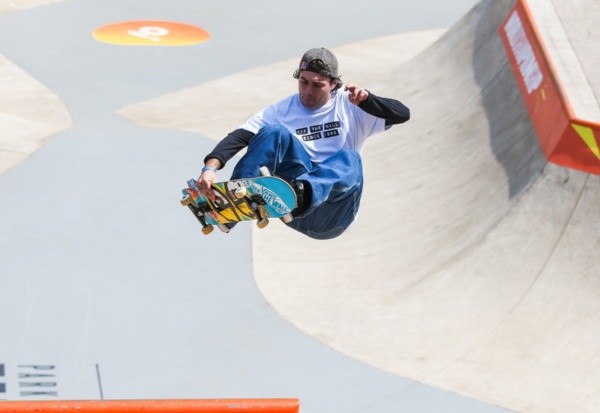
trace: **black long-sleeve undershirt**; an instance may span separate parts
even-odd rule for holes
[[[386,98],[377,96],[369,92],[367,99],[359,104],[360,108],[369,114],[380,118],[385,119],[385,123],[387,127],[397,124],[407,122],[410,118],[410,109],[396,99]]]
[[[220,168],[224,167],[227,162],[236,154],[245,147],[247,147],[250,141],[255,134],[247,130],[239,128],[230,133],[218,143],[211,153],[206,156],[204,160],[205,164],[210,159],[217,159],[220,163]]]
[[[386,129],[396,124],[403,123],[410,119],[410,109],[397,100],[389,98],[385,98],[377,96],[369,92],[368,98],[357,106],[369,114],[385,120]],[[217,159],[220,163],[221,168],[236,154],[248,145],[250,141],[255,134],[247,130],[239,128],[230,133],[218,143],[211,153],[206,156],[204,160],[205,164],[210,159]]]

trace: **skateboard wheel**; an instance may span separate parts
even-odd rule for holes
[[[211,234],[214,229],[213,225],[209,224],[202,228],[202,233],[205,235]]]
[[[280,218],[282,222],[287,223],[285,224],[292,222],[293,220],[293,216],[289,213]]]
[[[257,224],[258,228],[262,229],[266,227],[269,223],[269,220],[266,218],[263,219],[259,220],[258,219]]]
[[[260,171],[261,176],[271,176],[271,174],[269,170],[266,166],[263,166],[259,168],[259,173]]]
[[[186,206],[188,206],[193,203],[193,198],[188,194],[186,194],[181,200],[181,205]]]
[[[239,187],[234,190],[234,194],[235,198],[240,199],[244,198],[245,197],[247,193],[247,189],[244,187]]]

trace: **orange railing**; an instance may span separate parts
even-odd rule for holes
[[[132,413],[225,413],[239,412],[250,413],[254,412],[269,413],[298,413],[300,404],[299,399],[207,399],[205,400],[109,400],[87,401],[4,401],[0,402],[0,412],[5,413]]]

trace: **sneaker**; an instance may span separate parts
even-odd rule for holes
[[[300,216],[309,208],[312,196],[311,192],[311,188],[309,183],[305,181],[293,181],[291,185],[294,190],[296,194],[297,200],[297,207],[291,211],[292,217],[296,218]]]

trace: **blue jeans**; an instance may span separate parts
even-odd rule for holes
[[[300,216],[295,218],[288,226],[314,239],[329,239],[339,236],[353,221],[358,211],[361,197],[363,184],[362,163],[360,156],[356,151],[343,149],[321,163],[315,163],[311,161],[307,152],[297,138],[284,128],[279,126],[265,126],[250,141],[247,151],[234,168],[232,179],[244,178],[260,176],[259,170],[260,166],[267,166],[272,174],[288,181],[303,181],[308,183],[312,190],[312,197],[309,208]]]

